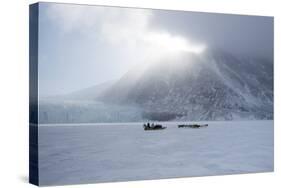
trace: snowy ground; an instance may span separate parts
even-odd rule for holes
[[[194,129],[186,128],[180,129],[176,127],[177,123],[162,123],[168,129],[156,131],[144,131],[141,123],[115,124],[97,125],[99,124],[77,125],[73,126],[65,125],[41,125],[39,129],[39,163],[40,185],[52,185],[117,181],[166,178],[229,174],[273,171],[274,162],[273,157],[273,121],[225,121],[223,122],[208,122],[210,126],[206,128]]]

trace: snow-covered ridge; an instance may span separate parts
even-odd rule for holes
[[[273,63],[267,60],[256,58],[238,58],[229,53],[221,51],[207,51],[204,55],[184,54],[175,61],[168,59],[155,63],[145,71],[141,78],[132,83],[127,84],[127,80],[135,80],[126,75],[117,82],[102,98],[113,103],[132,104],[138,104],[144,110],[144,114],[147,118],[159,120],[168,116],[173,120],[215,120],[254,119],[273,119]],[[126,90],[119,89],[125,86]]]
[[[78,123],[111,122],[124,122],[154,120],[164,121],[233,120],[248,120],[273,119],[273,62],[262,58],[240,57],[236,57],[230,53],[217,50],[209,50],[200,55],[196,54],[186,53],[180,55],[175,58],[167,58],[158,62],[152,63],[146,62],[149,66],[140,70],[137,67],[131,70],[117,81],[79,91],[64,97],[53,99],[41,99],[39,116],[42,123]]]

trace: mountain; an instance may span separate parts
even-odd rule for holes
[[[103,94],[103,92],[107,90],[109,88],[114,84],[114,81],[108,81],[103,83],[95,85],[94,86],[79,90],[63,96],[63,98],[65,98],[75,100],[80,100],[84,101],[86,100],[90,101],[95,99],[97,97]]]
[[[58,95],[54,95],[42,97],[40,97],[41,102],[42,101],[51,101],[55,102],[56,101],[58,102],[66,100],[77,101],[92,101],[99,96],[103,94],[103,92],[104,92],[113,85],[115,81],[111,80],[113,81],[109,81],[105,82],[86,88],[71,92],[72,93]]]
[[[129,105],[136,106],[142,110],[142,118],[152,120],[233,120],[248,119],[273,119],[273,61],[262,58],[240,57],[235,56],[228,52],[217,50],[209,50],[201,54],[185,53],[160,60],[156,62],[148,62],[146,67],[141,69],[137,67],[131,70],[111,86],[101,95],[96,98],[108,104]]]
[[[193,121],[224,120],[254,120],[273,119],[273,61],[263,58],[255,58],[235,55],[221,50],[208,50],[200,54],[188,53],[186,52],[154,61],[144,62],[145,64],[136,66],[130,70],[118,80],[108,82],[74,92],[67,95],[39,98],[39,123],[89,123],[112,122],[131,122],[152,120],[165,121]]]

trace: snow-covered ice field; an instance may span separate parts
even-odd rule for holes
[[[155,131],[144,131],[141,123],[104,124],[40,125],[39,130],[39,165],[40,185],[52,185],[101,182],[167,178],[214,175],[261,172],[273,171],[274,165],[273,121],[222,121],[218,122],[207,122],[210,127],[197,129],[183,128],[177,128],[177,122],[170,122],[162,123],[168,129]]]

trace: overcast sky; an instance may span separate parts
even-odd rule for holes
[[[110,7],[45,3],[40,3],[39,16],[39,92],[41,96],[64,94],[111,80],[118,79],[134,66],[143,62],[154,61],[154,59],[165,56],[166,52],[163,49],[177,46],[177,50],[184,49],[196,52],[204,48],[219,48],[230,52],[237,55],[242,54],[255,57],[262,57],[273,59],[273,17],[231,15],[221,14],[198,13],[182,11],[172,11],[141,9],[134,9]]]

